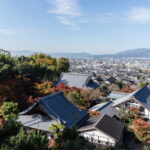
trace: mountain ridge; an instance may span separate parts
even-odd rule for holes
[[[54,53],[46,52],[46,54],[48,54],[52,56],[53,57],[60,57],[75,58],[95,58],[110,57],[117,57],[115,58],[122,57],[150,57],[150,48],[139,48],[137,49],[132,49],[119,52],[118,52],[114,54],[92,54],[84,52],[80,53],[60,53],[58,52]],[[10,52],[14,55],[29,55],[34,53],[35,52],[37,51],[23,50],[21,51],[12,51]]]

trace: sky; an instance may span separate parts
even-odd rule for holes
[[[29,50],[45,52],[76,52],[74,53],[83,52],[97,54],[114,53],[125,50],[129,49],[142,48],[150,48],[150,0],[0,0],[0,48],[8,50]]]

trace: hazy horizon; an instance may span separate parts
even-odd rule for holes
[[[98,53],[84,52],[85,51],[81,52],[83,51],[79,52],[58,52],[60,51],[56,52],[46,51],[42,51],[38,50],[40,51],[36,50],[7,50],[9,51],[13,54],[16,54],[14,53],[19,54],[28,53],[26,54],[38,53],[53,54],[70,54],[68,53],[73,54],[80,54],[84,53],[94,55],[106,55],[104,54],[108,55],[111,54],[109,55],[114,54],[116,54],[121,52],[125,52],[135,50],[145,49],[150,51],[150,48],[136,48],[138,49],[133,49],[123,50],[112,53]]]

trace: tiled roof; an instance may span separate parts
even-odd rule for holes
[[[79,129],[80,132],[83,132],[91,130],[98,130],[102,131],[102,132],[118,141],[120,140],[123,130],[124,126],[122,122],[114,119],[105,114],[106,115],[99,115],[91,117],[84,122],[84,123]]]
[[[78,130],[82,132],[82,131],[86,131],[89,130],[94,129],[97,123],[101,118],[103,116],[99,115],[97,115],[89,117],[87,120],[85,120]]]
[[[21,124],[25,127],[33,128],[34,129],[38,129],[44,131],[49,131],[49,127],[53,124],[54,124],[58,121],[50,120],[50,118],[45,116],[37,115],[33,114],[35,115],[20,115],[18,116],[18,120],[16,121],[23,123]]]
[[[146,86],[144,87],[140,90],[134,94],[134,98],[147,108],[150,110],[150,89],[146,88],[148,87]]]
[[[83,88],[87,88],[87,87],[91,88],[95,88],[99,86],[95,83],[90,83],[89,81],[91,80],[91,76],[88,74],[84,74],[68,73],[63,73],[58,82],[57,83],[57,84],[62,83],[66,84],[72,87]]]
[[[113,138],[119,141],[121,137],[123,130],[124,126],[122,122],[114,119],[108,116],[109,115],[104,115],[96,125],[96,128],[100,130]]]
[[[132,93],[131,93],[124,97],[114,101],[114,105],[112,106],[116,106],[127,101],[131,99],[134,99],[140,103],[145,107],[150,110],[150,89],[146,88],[148,87],[146,86],[143,87],[137,90]]]
[[[106,102],[104,103],[98,104],[89,109],[89,110],[94,111],[99,111],[101,115],[107,114],[108,116],[112,117],[116,115],[117,117],[117,111],[113,106],[112,108],[113,102],[114,101],[108,101],[110,102]]]
[[[68,127],[71,127],[77,124],[87,115],[87,111],[85,110],[80,109],[75,106],[70,102],[69,102],[63,94],[63,92],[58,92],[54,94],[53,94],[43,97],[38,100],[36,105],[34,104],[33,104],[34,106],[39,105],[45,113],[48,116],[54,120],[59,121],[64,125]],[[28,112],[32,110],[33,106],[32,106],[28,108],[29,109],[25,111],[21,113],[20,114],[20,115],[24,115],[28,113]]]
[[[115,83],[116,79],[117,78],[111,77],[106,80],[111,83]]]

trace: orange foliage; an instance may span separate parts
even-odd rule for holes
[[[101,93],[99,89],[95,89],[93,90],[81,90],[81,93],[80,91],[82,98],[83,96],[83,100],[84,99],[87,101],[97,100],[101,95],[102,97],[102,91]]]
[[[29,79],[25,78],[21,79],[23,78],[13,78],[15,79],[4,80],[0,82],[0,104],[1,104],[5,101],[9,101],[18,102],[19,106],[19,109],[22,110],[26,108],[30,105],[31,98],[30,97],[32,95],[34,96],[35,89],[34,88],[34,82]],[[29,97],[29,101],[28,100]]]
[[[140,118],[140,114],[139,116],[140,112],[137,108],[130,107],[129,109],[128,107],[129,114],[128,112],[128,116],[131,120],[134,119]]]
[[[47,95],[53,93],[49,90],[52,88],[52,82],[49,82],[47,81],[43,83],[36,83],[35,86],[35,90],[36,88],[39,92],[40,93],[43,95]]]
[[[65,96],[67,96],[68,92],[73,91],[80,92],[80,89],[74,87],[70,87],[67,85],[63,83],[59,83],[57,86],[49,89],[50,94],[60,91],[64,92]]]
[[[40,58],[36,59],[36,61],[37,65],[38,63],[43,64],[49,65],[53,64],[53,60],[48,58]]]
[[[136,136],[141,142],[146,143],[150,143],[150,125],[142,119],[140,117],[139,119],[135,119],[132,123],[131,128]]]
[[[28,103],[31,104],[35,103],[39,98],[34,98],[31,96],[29,96],[27,100]]]
[[[79,89],[75,87],[70,87],[66,84],[62,83],[59,83],[56,87],[57,90],[60,91],[66,92],[75,91],[80,92],[80,89]]]
[[[89,115],[92,116],[99,115],[101,113],[97,111],[89,111]]]
[[[130,88],[130,86],[128,85],[124,87],[121,89],[121,92],[130,93],[134,92],[134,89]]]

